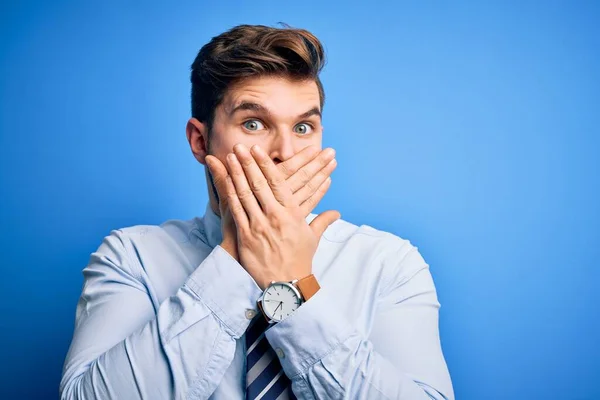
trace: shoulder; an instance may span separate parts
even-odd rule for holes
[[[197,218],[187,220],[171,219],[157,225],[133,225],[111,230],[103,239],[101,244],[93,255],[114,259],[114,264],[135,266],[140,264],[139,258],[145,254],[158,254],[190,245],[195,246],[201,239],[202,220]]]
[[[112,230],[105,238],[120,242],[123,246],[127,247],[142,243],[158,243],[166,241],[178,243],[185,243],[191,241],[190,237],[200,233],[200,227],[196,218],[188,220],[171,219],[164,222],[159,225],[146,225],[142,224],[138,225],[127,226]]]
[[[381,267],[381,278],[384,285],[400,285],[408,281],[419,272],[429,268],[416,245],[407,238],[382,230],[366,224],[355,224],[343,219],[339,219],[327,228],[323,235],[322,240],[350,251],[360,247],[360,258],[372,261],[371,267]],[[314,218],[316,214],[311,214],[310,221]]]
[[[387,231],[381,230],[366,224],[359,225],[343,219],[339,219],[328,227],[325,231],[322,238],[328,242],[342,244],[352,240],[362,241],[367,245],[363,246],[371,251],[383,252],[395,257],[405,257],[409,252],[417,250],[410,240]],[[308,222],[312,221],[316,216],[316,214],[309,214],[311,215],[307,218]]]

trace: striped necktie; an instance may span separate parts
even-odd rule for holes
[[[265,336],[265,332],[269,325],[264,316],[260,312],[253,320],[247,330],[245,338],[246,344],[246,400],[279,400],[296,399],[291,388],[291,382],[284,372],[275,351],[273,350]]]

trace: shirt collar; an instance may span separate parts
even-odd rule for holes
[[[204,231],[209,247],[214,248],[222,242],[221,219],[212,209],[209,201],[206,206],[204,215],[203,220]]]

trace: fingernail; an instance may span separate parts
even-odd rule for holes
[[[234,153],[229,153],[227,156],[228,161],[232,161],[232,162],[236,160],[236,157]]]
[[[335,154],[335,150],[332,148],[327,148],[325,151],[325,155],[328,157],[334,156]]]

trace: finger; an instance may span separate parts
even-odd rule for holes
[[[258,145],[254,145],[250,150],[253,157],[265,178],[276,200],[283,206],[290,206],[300,204],[298,203],[294,203],[294,198],[293,194],[285,180],[285,178],[271,159]]]
[[[315,158],[310,161],[287,179],[288,184],[293,192],[294,193],[303,187],[321,170],[335,157],[335,151],[331,148],[327,148],[319,153]]]
[[[341,217],[341,215],[338,211],[330,210],[322,213],[312,220],[310,226],[315,234],[320,238],[326,229],[333,223]]]
[[[275,197],[271,189],[265,176],[247,147],[242,144],[236,144],[234,147],[234,151],[241,165],[246,177],[250,189],[262,207],[265,214],[279,206],[281,206]]]
[[[300,189],[294,193],[294,199],[296,200],[296,204],[301,204],[313,195],[330,176],[335,169],[337,165],[336,159],[333,159]]]
[[[287,160],[283,162],[278,164],[277,167],[279,170],[285,177],[287,179],[292,176],[296,172],[319,154],[319,149],[316,145],[311,145],[304,148],[299,152]]]
[[[243,206],[250,220],[263,216],[263,212],[253,192],[250,187],[243,169],[235,154],[229,153],[227,156],[227,167],[237,193],[237,197]]]
[[[239,198],[234,184],[232,178],[228,175],[225,180],[225,184],[227,199],[230,211],[238,229],[239,230],[247,230],[249,227],[249,219],[245,209],[241,202]]]
[[[330,186],[331,182],[331,178],[328,177],[320,186],[314,194],[307,199],[302,203],[300,205],[300,209],[303,216],[307,216],[315,209],[318,204],[322,199],[327,192]]]
[[[207,155],[205,160],[209,169],[210,174],[212,175],[212,179],[217,191],[220,200],[226,201],[227,196],[226,191],[225,180],[228,174],[227,168],[223,164],[219,159],[211,155]]]
[[[206,162],[212,177],[212,180],[217,191],[218,197],[220,214],[221,218],[225,218],[226,214],[231,212],[228,202],[229,193],[228,195],[227,180],[230,179],[227,169],[223,163],[217,158],[211,155],[206,157]],[[244,209],[244,216],[246,220],[248,218]]]

